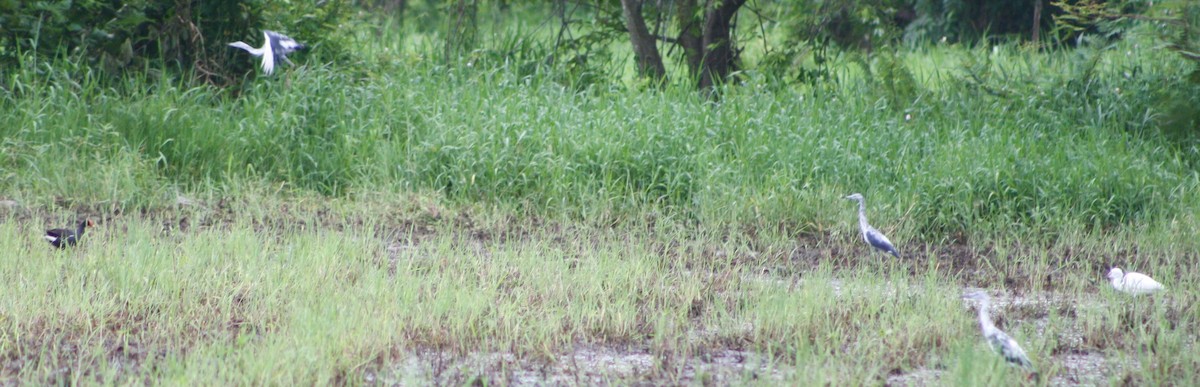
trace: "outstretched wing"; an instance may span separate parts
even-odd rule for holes
[[[276,34],[270,31],[264,31],[264,38],[267,40],[263,47],[261,68],[262,68],[265,74],[269,75],[273,73],[275,61],[275,56],[277,52],[275,46],[277,45],[274,43],[276,39],[271,37]]]
[[[987,338],[994,349],[998,352],[1010,363],[1030,369],[1034,368],[1028,357],[1018,343],[1002,331],[998,330]]]
[[[868,228],[864,234],[866,241],[874,247],[878,249],[891,254],[899,258],[900,256],[888,238],[877,230],[873,228]]]
[[[284,56],[289,53],[305,48],[306,47],[293,39],[285,35],[272,31],[264,31],[270,43],[273,52],[277,55]]]

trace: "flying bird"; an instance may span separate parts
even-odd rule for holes
[[[82,236],[86,227],[94,227],[94,222],[90,220],[84,220],[80,222],[75,230],[65,229],[53,229],[46,231],[45,239],[52,245],[57,248],[65,248],[69,246],[74,246]]]
[[[229,43],[229,46],[242,49],[257,57],[262,57],[262,62],[261,67],[266,74],[272,74],[277,60],[281,59],[291,65],[293,65],[291,61],[287,59],[286,54],[306,48],[307,47],[297,42],[293,39],[277,32],[264,30],[263,32],[265,40],[261,48],[254,48],[241,41]]]
[[[1114,288],[1118,290],[1129,294],[1138,295],[1154,293],[1165,289],[1163,285],[1146,275],[1140,273],[1132,272],[1124,273],[1121,268],[1114,267],[1108,272],[1107,277],[1111,282]]]
[[[894,256],[900,259],[900,256],[893,245],[887,237],[875,228],[869,225],[865,213],[865,198],[859,193],[855,193],[845,197],[845,199],[854,200],[858,201],[859,210],[858,214],[860,227],[861,231],[866,242],[877,249]]]
[[[962,298],[979,301],[978,318],[982,333],[993,349],[1003,356],[1007,362],[1024,368],[1032,372],[1035,377],[1037,373],[1027,355],[1018,343],[994,325],[989,315],[990,296],[981,290],[965,294]]]

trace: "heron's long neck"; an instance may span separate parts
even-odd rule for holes
[[[865,212],[865,200],[859,200],[858,202],[859,206],[859,210],[858,214],[859,218],[860,226],[865,231],[869,226],[867,218]]]
[[[1111,281],[1112,284],[1115,288],[1120,289],[1123,287],[1125,280],[1125,275],[1123,272],[1121,276],[1112,278]]]
[[[990,305],[990,303],[986,301],[982,301],[979,306],[978,313],[981,329],[985,335],[989,334],[996,330],[995,326],[992,321],[988,312]]]
[[[268,41],[262,48],[255,48],[243,42],[239,41],[237,42],[231,43],[231,46],[242,49],[246,51],[255,56],[262,56],[266,51],[266,47],[270,46]]]
[[[83,233],[85,229],[86,223],[86,219],[85,221],[81,221],[78,225],[76,235],[80,237]]]

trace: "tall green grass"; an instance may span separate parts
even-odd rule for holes
[[[904,234],[926,238],[985,230],[1031,235],[1073,225],[1099,230],[1138,224],[1169,222],[1197,208],[1194,153],[1158,132],[1158,99],[1169,89],[1196,88],[1181,80],[1186,65],[1153,50],[1127,56],[1122,48],[1092,53],[1084,60],[1075,52],[1037,53],[1014,47],[985,50],[933,46],[926,55],[934,61],[911,60],[918,96],[899,110],[870,78],[848,78],[836,86],[805,89],[729,86],[718,101],[710,101],[683,87],[651,92],[619,85],[575,90],[544,76],[519,74],[508,66],[451,69],[423,61],[368,76],[316,63],[255,80],[235,94],[206,87],[186,87],[166,77],[105,81],[96,74],[58,71],[46,63],[10,71],[0,117],[4,151],[1,195],[46,205],[52,196],[79,203],[109,202],[128,207],[156,206],[171,196],[155,194],[169,186],[188,191],[222,190],[241,181],[257,181],[330,195],[369,191],[436,190],[455,201],[508,203],[546,213],[627,216],[648,205],[709,222],[795,222],[811,230],[846,212],[838,197],[862,190],[874,215],[903,221]],[[983,73],[984,85],[966,81],[971,71]],[[994,96],[987,87],[1007,89],[1007,96]],[[1083,77],[1079,66],[1094,66]]]

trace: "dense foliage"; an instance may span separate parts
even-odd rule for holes
[[[237,53],[227,47],[227,42],[246,40],[257,46],[261,41],[260,29],[275,29],[303,36],[310,44],[339,39],[338,29],[350,12],[344,0],[318,2],[277,0],[163,1],[108,1],[96,0],[62,1],[40,0],[32,1],[0,0],[0,65],[11,68],[24,58],[72,58],[111,74],[132,70],[163,67],[194,72],[202,80],[219,83],[229,83],[252,68],[252,61],[232,60]]]
[[[348,65],[362,59],[347,51],[349,17],[356,11],[375,16],[367,19],[380,23],[390,19],[414,26],[413,31],[444,37],[440,56],[466,57],[463,64],[481,60],[522,60],[526,66],[552,65],[571,82],[586,84],[612,77],[611,46],[629,43],[619,1],[550,2],[461,0],[452,2],[384,0],[353,2],[349,0],[313,1],[270,0],[172,1],[104,1],[0,0],[0,65],[11,68],[23,59],[73,58],[90,67],[112,73],[164,68],[181,70],[199,80],[226,85],[251,72],[253,61],[242,60],[225,44],[239,39],[257,45],[263,28],[285,32],[316,48],[311,55]],[[1196,5],[1170,1],[1151,6],[1137,2],[1092,0],[1067,2],[1028,0],[1006,2],[905,0],[858,0],[850,1],[774,1],[746,3],[739,12],[731,39],[739,48],[761,39],[764,51],[754,64],[742,58],[743,48],[732,50],[728,71],[747,69],[767,74],[782,82],[828,80],[826,61],[843,50],[872,52],[902,44],[920,45],[946,41],[973,44],[982,40],[1037,39],[1050,44],[1077,44],[1084,33],[1114,38],[1138,21],[1162,22],[1164,35],[1180,52],[1197,58]],[[693,0],[650,2],[631,0],[642,12],[667,59],[687,69],[671,76],[689,83],[701,76],[699,60],[706,56],[700,34],[707,10]],[[559,26],[541,25],[551,33],[487,34],[477,30],[484,24],[534,14],[549,18]],[[520,58],[536,51],[536,58]]]

